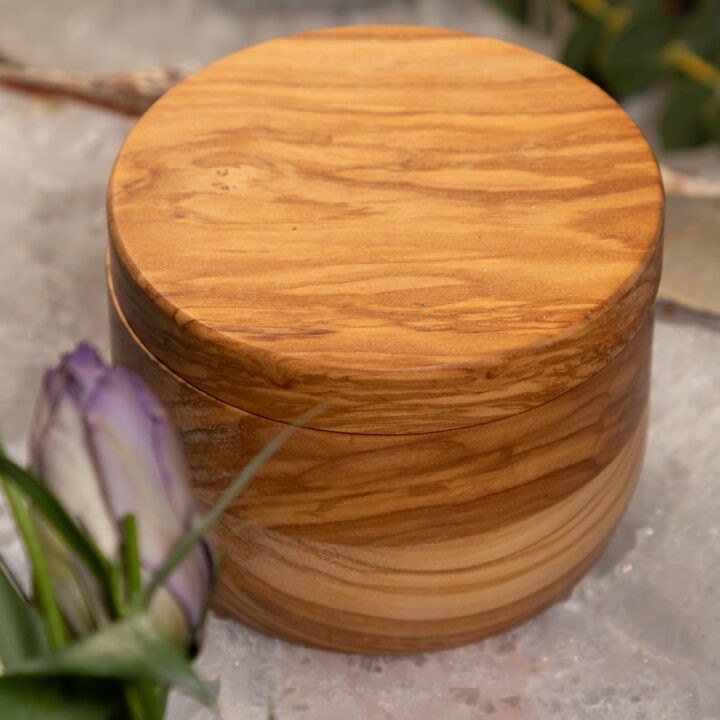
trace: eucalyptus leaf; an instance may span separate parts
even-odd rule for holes
[[[653,12],[634,14],[631,24],[616,36],[609,46],[601,69],[605,80],[612,91],[618,95],[625,95],[642,90],[662,79],[669,71],[663,55],[666,46],[672,40],[674,32],[674,21],[672,17],[661,10]]]
[[[11,482],[29,498],[35,509],[41,513],[108,591],[109,564],[95,544],[78,526],[58,501],[38,479],[0,452],[0,473],[4,474],[7,482]]]
[[[0,658],[6,670],[10,672],[16,663],[31,657],[46,653],[49,649],[48,641],[42,621],[35,609],[24,595],[7,567],[0,557]]]
[[[5,720],[125,720],[126,715],[120,686],[116,683],[110,683],[103,681],[79,681],[74,678],[16,677],[0,676],[0,719]]]
[[[594,60],[594,56],[603,34],[603,26],[599,21],[589,16],[582,16],[567,37],[560,59],[565,64],[578,72],[585,74],[590,70]]]
[[[720,48],[720,0],[700,0],[693,11],[684,21],[681,28],[680,36],[689,48],[705,58]]]
[[[32,658],[16,665],[11,675],[27,677],[36,676],[77,676],[101,678],[116,678],[134,681],[151,680],[165,686],[180,686],[210,706],[215,700],[212,693],[202,680],[196,675],[187,659],[158,629],[153,620],[145,614],[139,614],[101,627],[98,631],[43,657]]]
[[[492,2],[507,14],[513,17],[520,22],[526,22],[528,18],[529,4],[531,0],[492,0]]]
[[[709,88],[690,80],[685,80],[677,83],[665,106],[661,119],[661,135],[664,146],[669,149],[675,149],[692,147],[708,140],[711,136],[710,128],[704,120],[705,108],[709,106],[713,93]]]

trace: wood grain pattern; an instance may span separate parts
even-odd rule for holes
[[[205,393],[255,415],[288,422],[320,400],[330,407],[312,426],[335,431],[388,436],[467,428],[538,408],[594,376],[634,338],[651,311],[659,276],[663,199],[656,163],[640,132],[617,105],[593,85],[553,61],[496,40],[427,28],[346,28],[294,36],[256,46],[214,64],[181,83],[154,106],[132,131],[115,166],[108,193],[112,273],[119,306],[138,338],[162,363]]]
[[[514,417],[457,430],[403,436],[356,435],[302,428],[261,472],[230,512],[279,532],[334,543],[386,545],[433,541],[439,533],[452,538],[491,529],[533,513],[558,500],[592,479],[617,456],[637,427],[648,402],[653,316],[627,346],[606,368],[568,394]],[[284,427],[281,423],[255,416],[221,402],[188,385],[149,355],[113,305],[113,353],[115,360],[136,370],[158,391],[174,417],[183,437],[198,496],[208,505],[219,496],[228,482]],[[452,514],[453,528],[443,528],[448,512]]]
[[[222,532],[228,548],[228,566],[221,580],[218,608],[266,632],[300,643],[352,652],[403,653],[445,648],[474,641],[514,625],[538,612],[567,592],[599,555],[628,503],[642,464],[646,429],[645,417],[616,459],[592,480],[561,501],[523,521],[463,539],[393,548],[367,548],[319,543],[270,531],[255,525],[236,525],[228,518]]]
[[[597,557],[626,504],[640,468],[645,432],[652,329],[651,316],[623,351],[600,373],[549,403],[513,417],[468,428],[403,437],[358,435],[303,428],[283,447],[226,515],[218,532],[219,543],[227,550],[217,607],[265,631],[308,644],[349,651],[394,653],[433,649],[468,642],[532,616],[567,590]],[[253,455],[282,428],[282,424],[241,411],[201,392],[160,364],[142,344],[120,313],[109,274],[114,359],[140,372],[166,402],[182,433],[200,502],[210,504]]]

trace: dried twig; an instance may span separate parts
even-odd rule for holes
[[[0,82],[20,88],[53,93],[78,98],[132,114],[141,114],[164,93],[182,79],[183,73],[173,67],[146,71],[135,71],[103,75],[72,72],[63,70],[32,67],[0,51]]]

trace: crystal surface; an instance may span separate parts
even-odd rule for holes
[[[636,495],[606,552],[570,596],[535,619],[503,635],[456,650],[401,658],[372,658],[315,651],[268,638],[232,621],[212,618],[198,669],[219,689],[219,707],[224,719],[267,720],[273,708],[276,720],[415,720],[419,718],[627,719],[720,720],[720,488],[720,321],[665,308],[659,312],[654,353],[652,414],[646,464]],[[112,161],[134,120],[87,104],[0,88],[0,386],[0,429],[11,454],[22,461],[32,405],[43,369],[83,337],[108,350],[104,279],[105,222],[104,189]],[[0,49],[40,64],[95,71],[173,64],[193,68],[254,41],[313,27],[360,22],[419,22],[482,31],[541,49],[546,41],[526,35],[481,2],[274,1],[266,3],[191,0],[109,3],[69,0],[28,3],[0,0],[0,15],[11,20],[0,25]],[[23,557],[6,512],[0,508],[0,549],[15,568],[23,568]],[[179,695],[174,697],[168,717],[178,720],[210,720],[214,714]]]

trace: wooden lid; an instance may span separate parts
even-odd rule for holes
[[[616,103],[591,83],[554,61],[497,40],[428,27],[342,27],[262,43],[219,61],[188,78],[160,99],[136,125],[121,150],[109,186],[112,283],[121,309],[140,340],[163,363],[198,389],[252,413],[288,422],[319,401],[330,408],[311,423],[314,427],[361,433],[414,433],[468,426],[521,412],[555,397],[595,373],[622,349],[652,308],[659,277],[663,198],[656,160],[640,132]]]

